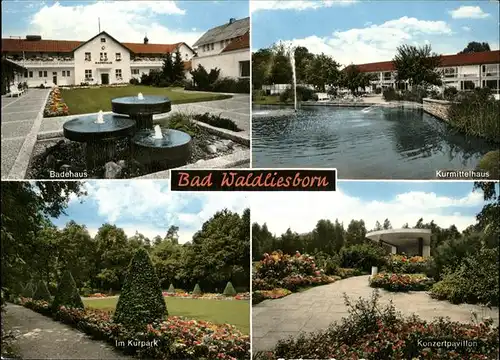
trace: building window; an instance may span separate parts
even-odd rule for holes
[[[445,78],[451,78],[456,77],[457,72],[457,68],[453,67],[451,68],[445,68],[443,72],[443,74]]]
[[[43,76],[43,72],[41,71],[39,71],[39,78],[42,78]]]
[[[105,39],[104,37],[100,39],[101,43],[105,43],[106,41],[106,37]]]
[[[132,74],[133,75],[139,75],[139,69],[133,69],[131,70]]]
[[[474,82],[469,80],[470,81],[461,81],[461,90],[473,90],[475,88],[475,84]]]
[[[211,46],[211,50],[214,50],[214,43],[212,43]]]
[[[498,80],[488,80],[484,81],[483,79],[483,87],[486,87],[493,90],[498,90]]]
[[[100,55],[100,61],[105,61],[109,60],[107,58],[107,53],[103,52],[105,53],[101,52]]]
[[[85,55],[85,61],[91,61],[91,54],[90,52],[86,52]]]
[[[66,76],[69,77],[70,76],[70,72],[68,69],[66,72]]]
[[[92,78],[92,70],[90,69],[86,69],[85,72],[85,79],[87,79],[87,80]]]
[[[47,77],[48,75],[47,71],[44,71],[43,74],[44,77]]]
[[[189,56],[186,52],[185,56],[185,60],[188,60]]]
[[[63,70],[62,73],[62,77],[65,77],[66,75],[66,71]]]
[[[25,71],[24,73],[24,77],[27,78],[28,76],[28,71]]]
[[[391,79],[391,72],[384,72],[383,77],[384,81],[390,81]]]
[[[29,71],[29,77],[32,78],[33,78],[33,71]]]
[[[116,69],[115,71],[115,75],[117,79],[122,79],[122,70],[120,69]]]
[[[249,77],[250,75],[250,61],[241,61],[239,62],[240,68],[240,77]]]
[[[116,53],[115,55],[116,61],[121,61],[121,53]]]
[[[498,65],[496,64],[492,64],[488,65],[483,65],[482,67],[482,71],[484,76],[498,76]]]

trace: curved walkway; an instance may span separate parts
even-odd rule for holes
[[[291,336],[296,336],[301,332],[309,332],[326,329],[330,324],[348,315],[347,309],[344,303],[343,292],[352,300],[356,300],[360,297],[369,298],[374,290],[368,284],[368,276],[359,276],[338,281],[332,284],[316,287],[300,293],[292,294],[284,298],[275,300],[267,300],[257,305],[252,307],[252,351],[271,350],[280,339],[285,339]],[[449,317],[452,321],[469,322],[471,318],[471,311],[477,312],[478,318],[491,317],[498,326],[498,308],[490,309],[477,305],[462,304],[454,305],[446,301],[440,301],[433,299],[425,292],[394,293],[380,290],[380,305],[387,304],[391,298],[396,309],[405,315],[415,313],[424,320],[431,321],[437,317]]]
[[[112,348],[111,346],[104,342],[93,340],[85,334],[59,322],[53,320],[24,307],[8,303],[6,309],[6,313],[2,314],[4,317],[6,330],[14,331],[16,339],[13,344],[17,354],[23,359],[125,359],[129,360],[133,358],[119,353]]]

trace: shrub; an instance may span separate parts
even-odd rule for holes
[[[28,298],[32,298],[36,289],[35,290],[35,285],[33,281],[29,281],[23,288],[21,294],[23,297]]]
[[[458,94],[458,92],[457,88],[453,87],[446,87],[443,92],[443,95],[444,99],[450,101],[454,101],[456,98]]]
[[[131,328],[137,328],[143,325],[148,324],[161,319],[167,315],[166,305],[163,297],[159,281],[148,253],[145,249],[141,248],[136,251],[130,263],[124,284],[123,284],[114,315],[114,321]]]
[[[228,282],[223,292],[223,295],[228,296],[235,296],[237,294],[231,282]]]
[[[493,325],[493,321],[489,319],[481,323],[460,323],[441,318],[429,323],[415,316],[403,317],[392,304],[381,307],[378,302],[380,296],[376,292],[370,300],[361,299],[352,304],[346,296],[345,301],[349,315],[339,323],[331,324],[328,329],[312,333],[302,333],[299,337],[279,341],[276,347],[269,352],[255,354],[255,359],[277,359],[281,358],[294,359],[304,358],[325,359],[454,359],[489,359],[498,357],[498,328]],[[479,346],[462,346],[454,348],[426,348],[418,345],[420,339],[435,339],[453,341],[457,339],[478,343]]]
[[[177,112],[167,118],[166,124],[169,128],[182,131],[187,133],[191,136],[195,136],[198,132],[198,128],[196,124],[192,120],[191,116],[181,113]]]
[[[290,290],[281,288],[275,288],[277,289],[267,290],[257,290],[252,293],[252,304],[254,305],[268,299],[278,299],[286,296],[291,294],[292,292]]]
[[[176,291],[172,283],[171,283],[167,291],[167,293],[175,293]]]
[[[80,292],[81,296],[85,297],[89,297],[92,293],[93,295],[93,290],[91,288],[87,287],[82,287],[80,290]]]
[[[237,93],[250,93],[250,81],[247,79],[242,79],[222,78],[224,79],[219,79],[213,83],[210,87],[210,91],[216,92]]]
[[[382,92],[382,88],[378,87],[376,87],[375,90],[375,94],[381,94]]]
[[[455,304],[464,303],[474,304],[478,303],[490,306],[498,306],[500,293],[498,276],[491,276],[498,271],[498,258],[499,252],[498,247],[491,249],[484,249],[472,254],[461,261],[459,267],[453,271],[449,268],[445,273],[443,279],[435,284],[432,288],[430,292],[431,297],[442,300],[447,300]]]
[[[34,291],[33,299],[36,300],[43,300],[49,302],[51,301],[51,295],[46,285],[46,283],[41,280],[39,280],[37,286],[35,293]]]
[[[484,88],[479,88],[472,91],[462,93],[459,97],[458,101],[452,104],[448,111],[449,123],[460,131],[468,135],[483,137],[492,141],[499,142],[500,124],[498,120],[498,115],[500,112],[500,101],[496,101],[493,97],[490,89]]]
[[[211,69],[209,73],[200,63],[197,68],[190,71],[193,81],[195,85],[195,89],[202,90],[210,90],[215,82],[218,80],[220,73],[220,69],[217,68]]]
[[[368,273],[362,271],[362,270],[355,268],[354,269],[350,268],[338,268],[335,273],[335,275],[339,276],[341,279],[345,279],[351,277],[365,275]]]
[[[386,290],[396,292],[419,291],[427,291],[434,284],[434,280],[429,278],[424,274],[404,274],[384,273],[380,273],[371,277],[369,281],[371,287],[378,288],[382,288]]]
[[[429,276],[432,274],[432,258],[428,257],[424,258],[425,257],[418,256],[408,257],[404,255],[390,255],[387,259],[387,263],[385,267],[388,272],[406,274],[417,274],[421,273],[425,274]]]
[[[297,100],[300,101],[305,101],[314,100],[318,98],[316,97],[315,99],[315,91],[307,87],[301,86],[297,86],[296,90],[297,92]],[[280,102],[283,102],[294,101],[294,97],[293,88],[294,87],[286,89],[283,93],[280,94]]]
[[[193,295],[201,295],[202,293],[201,289],[198,283],[197,282],[192,292]]]
[[[381,268],[386,264],[386,253],[383,248],[375,244],[364,244],[358,244],[341,248],[339,253],[340,261],[340,265],[345,268],[357,268],[364,271],[371,271],[371,267],[374,266]]]
[[[57,312],[60,307],[63,306],[75,308],[84,308],[83,303],[79,294],[73,277],[70,271],[66,270],[63,273],[60,281],[57,288],[52,305],[52,311]]]
[[[339,267],[339,259],[337,255],[333,256],[331,256],[325,253],[321,252],[320,252],[314,255],[316,264],[322,269],[323,269],[325,274],[328,275],[336,275]]]
[[[203,114],[197,114],[193,115],[193,119],[207,124],[212,126],[229,130],[237,132],[242,131],[236,124],[232,119],[224,118],[219,115],[213,115],[209,113],[205,113]]]
[[[478,164],[478,168],[483,171],[488,172],[491,179],[500,179],[500,153],[499,149],[494,151],[491,151],[485,154],[481,159]]]
[[[138,85],[140,82],[140,80],[136,78],[131,78],[129,82],[132,85]]]
[[[400,100],[400,96],[399,95],[394,88],[388,88],[383,90],[383,96],[384,100],[389,101],[395,101]]]

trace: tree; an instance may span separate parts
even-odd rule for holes
[[[392,61],[396,72],[396,81],[401,82],[408,81],[411,86],[419,86],[425,88],[431,85],[442,85],[441,76],[438,70],[440,63],[440,58],[437,54],[433,53],[430,44],[419,48],[411,45],[403,45],[397,48],[397,53]]]
[[[83,309],[84,305],[81,299],[71,272],[65,270],[62,276],[59,284],[56,291],[52,305],[52,311],[57,312],[61,306],[73,308],[78,308]]]
[[[310,53],[308,49],[302,46],[299,46],[294,49],[295,62],[296,66],[296,72],[297,82],[302,84],[309,83],[308,80],[307,71],[309,67],[309,63],[315,58],[314,54]]]
[[[237,293],[233,286],[231,282],[228,282],[223,292],[223,295],[228,296],[235,296]]]
[[[370,81],[372,80],[372,75],[361,72],[358,67],[354,65],[350,65],[344,69],[338,81],[341,86],[350,90],[352,94],[356,94],[359,88],[364,88],[370,85]]]
[[[379,221],[376,221],[375,227],[375,231],[378,231],[383,229],[383,228]]]
[[[220,69],[217,68],[211,69],[209,73],[200,63],[197,68],[190,71],[192,78],[198,89],[203,90],[210,90],[211,86],[218,80],[220,73]]]
[[[348,226],[345,236],[345,241],[346,245],[362,244],[366,236],[367,231],[363,220],[351,220]]]
[[[179,227],[177,226],[171,225],[168,230],[164,240],[167,240],[175,244],[178,244],[179,234],[178,236]]]
[[[385,219],[383,224],[383,228],[384,230],[391,229],[392,229],[392,226],[389,220],[390,219]]]
[[[491,51],[489,44],[486,42],[479,42],[471,41],[473,42],[469,42],[467,46],[460,52],[457,54],[469,53]]]
[[[172,73],[171,81],[173,85],[174,84],[182,82],[185,78],[184,62],[181,54],[179,48],[177,48],[175,53],[174,55]]]
[[[317,223],[315,228],[312,233],[312,250],[315,252],[324,252],[331,255],[337,253],[344,244],[344,234],[345,232],[342,225],[336,220],[334,225],[330,220],[319,220]]]
[[[192,292],[193,295],[201,295],[202,293],[201,289],[198,283],[197,282]]]
[[[270,83],[270,76],[272,64],[273,53],[271,49],[261,49],[256,52],[252,54],[252,85],[254,89],[261,89],[263,85]]]
[[[292,84],[292,69],[289,56],[288,55],[287,50],[283,44],[279,43],[273,46],[273,52],[272,63],[269,78],[269,84]]]
[[[261,227],[258,223],[252,224],[252,252],[253,260],[257,261],[261,259],[264,253],[269,253],[276,249],[276,244],[277,240],[273,234],[269,231],[267,226],[268,225],[264,223]]]
[[[172,54],[168,51],[164,56],[163,64],[161,73],[161,77],[163,81],[169,84],[173,83],[174,74]]]
[[[169,285],[168,291],[167,289],[167,293],[171,293],[171,294],[175,293],[175,288],[172,283]]]
[[[161,319],[168,314],[158,278],[149,255],[145,249],[141,248],[136,251],[130,263],[125,282],[121,290],[113,320],[130,328],[136,329]]]
[[[306,80],[308,84],[314,85],[317,90],[325,92],[327,85],[331,87],[336,85],[339,83],[340,75],[339,68],[340,64],[336,63],[332,58],[326,55],[322,54],[320,55],[314,55],[307,60],[306,76]]]

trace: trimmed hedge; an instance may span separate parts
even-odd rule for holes
[[[136,251],[130,263],[125,281],[120,294],[114,316],[114,322],[119,323],[131,328],[137,328],[161,319],[168,314],[159,281],[148,253],[145,249],[141,248]]]
[[[57,312],[60,307],[63,306],[75,308],[79,308],[83,309],[84,305],[82,301],[77,288],[73,277],[70,271],[66,270],[63,274],[59,284],[58,285],[54,299],[52,303],[52,311]]]
[[[167,293],[175,293],[175,288],[172,283],[171,283],[167,291]]]
[[[192,294],[195,295],[201,295],[202,293],[201,289],[198,283],[197,283],[194,288]]]
[[[434,280],[429,278],[424,274],[405,274],[383,273],[379,273],[379,274],[372,276],[369,281],[370,286],[374,288],[381,288],[393,292],[422,291],[428,291],[434,283]]]
[[[228,282],[223,292],[223,295],[228,296],[235,296],[237,293],[233,286],[231,282]]]
[[[43,300],[49,302],[52,300],[51,295],[45,283],[41,280],[39,280],[36,291],[34,292],[33,299],[36,300]]]

